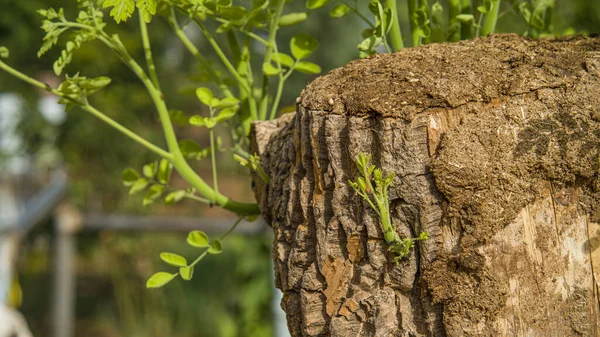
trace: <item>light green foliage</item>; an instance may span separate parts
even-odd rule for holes
[[[357,159],[356,163],[360,176],[354,181],[349,180],[350,186],[355,190],[357,194],[363,198],[380,217],[385,240],[389,245],[389,250],[394,256],[395,263],[397,263],[409,254],[416,241],[425,240],[429,237],[427,232],[423,232],[415,239],[407,238],[401,239],[396,232],[396,227],[391,221],[389,206],[388,189],[392,184],[395,175],[393,172],[386,176],[383,173],[381,169],[370,164],[370,155],[360,153]]]
[[[177,273],[159,272],[155,273],[148,279],[146,284],[147,288],[159,288],[167,284],[179,276],[186,281],[192,280],[195,266],[208,254],[215,255],[221,254],[223,250],[222,240],[226,238],[237,226],[243,218],[239,218],[226,233],[219,237],[211,240],[207,234],[198,230],[193,231],[188,234],[187,240],[188,246],[204,250],[193,262],[189,263],[186,258],[177,254],[168,252],[164,252],[160,254],[160,258],[170,266],[177,267]]]
[[[281,53],[275,41],[280,28],[300,23],[309,17],[306,12],[285,13],[286,4],[284,0],[254,0],[250,6],[244,1],[205,1],[179,0],[159,2],[155,0],[77,0],[79,11],[75,19],[68,18],[62,8],[57,10],[52,8],[38,11],[44,17],[42,28],[46,34],[38,56],[43,55],[64,39],[69,38],[54,65],[56,75],[64,73],[71,62],[75,51],[89,41],[98,40],[111,51],[140,79],[156,108],[165,134],[167,150],[150,142],[97,109],[88,100],[88,96],[108,85],[111,81],[106,77],[89,79],[79,74],[68,76],[58,89],[51,88],[1,62],[0,68],[30,84],[58,95],[67,108],[79,107],[97,117],[161,157],[163,168],[175,169],[191,186],[193,192],[170,191],[164,169],[151,176],[144,168],[143,175],[135,180],[125,180],[132,194],[145,190],[144,205],[151,204],[168,192],[167,202],[172,203],[187,197],[210,204],[215,204],[241,215],[259,214],[257,205],[233,201],[219,192],[215,157],[216,151],[229,151],[247,158],[248,134],[251,121],[272,118],[277,115],[284,83],[294,71],[317,75],[321,70],[319,66],[306,60],[318,46],[318,41],[304,33],[292,37],[289,45],[291,56]],[[182,44],[196,59],[201,70],[202,86],[195,90],[199,101],[208,108],[208,116],[199,114],[190,116],[178,109],[169,109],[163,96],[149,38],[150,30],[148,25],[157,14],[167,21]],[[146,68],[136,62],[117,34],[108,33],[103,10],[107,10],[116,23],[128,21],[137,10],[142,48],[145,52]],[[179,23],[180,17],[197,26],[218,57],[220,66],[208,61],[184,32]],[[210,136],[210,148],[202,148],[192,140],[179,140],[175,133],[174,125],[190,125],[208,129]],[[213,174],[212,187],[195,173],[188,163],[188,159],[200,160],[210,157]],[[228,129],[234,146],[221,149],[221,139],[215,135],[214,129],[219,127]],[[262,73],[252,69],[256,57],[263,57]],[[256,43],[263,44],[265,53],[257,53],[252,45]],[[258,33],[267,31],[268,37],[264,38]],[[215,30],[208,29],[215,23],[219,24]],[[9,56],[3,48],[2,56]],[[214,38],[221,33],[223,38]]]
[[[537,37],[541,35],[547,35],[552,33],[552,15],[555,5],[555,0],[508,0],[514,11],[520,15],[523,20],[527,23],[528,29],[525,33],[526,36],[531,35],[529,36]]]
[[[270,178],[266,172],[265,172],[260,163],[260,157],[256,154],[250,155],[247,159],[240,156],[234,153],[234,159],[241,165],[249,168],[257,173],[266,184],[270,183]]]
[[[134,12],[136,4],[134,0],[105,0],[103,4],[104,8],[112,7],[110,12],[110,16],[114,18],[117,23],[120,23],[121,21],[125,21],[130,17],[131,17]]]
[[[4,47],[5,46],[0,46],[0,58],[8,58],[9,56],[9,52],[8,48]]]

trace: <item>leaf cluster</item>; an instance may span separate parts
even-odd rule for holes
[[[203,253],[190,264],[185,257],[171,252],[164,252],[160,254],[160,259],[171,266],[178,268],[178,272],[174,273],[166,272],[158,272],[154,274],[147,280],[146,287],[149,288],[159,288],[167,284],[179,276],[186,281],[190,281],[193,277],[195,265],[203,259],[207,254],[216,255],[221,254],[223,250],[221,239],[216,238],[211,240],[206,233],[196,230],[189,233],[186,240],[189,245],[196,248],[204,249]]]
[[[396,231],[396,226],[391,223],[389,204],[388,189],[392,185],[395,174],[392,172],[386,176],[381,169],[370,164],[371,156],[361,152],[356,161],[356,165],[361,176],[357,176],[356,181],[349,180],[349,185],[355,190],[357,194],[363,198],[380,217],[385,240],[389,245],[388,249],[394,257],[394,261],[396,264],[402,259],[407,256],[414,245],[416,241],[425,240],[429,237],[427,232],[422,232],[418,237],[413,239],[407,238],[401,239]]]
[[[152,204],[164,195],[164,204],[174,204],[185,198],[193,199],[197,197],[195,188],[181,189],[174,189],[169,184],[173,170],[173,166],[167,159],[161,159],[144,165],[142,169],[142,174],[131,168],[125,169],[122,174],[123,185],[129,187],[129,194],[132,195],[145,191],[143,202],[144,206]]]

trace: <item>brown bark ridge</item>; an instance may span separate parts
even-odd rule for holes
[[[600,206],[600,40],[580,37],[535,41],[513,35],[496,35],[471,41],[423,46],[352,62],[315,80],[303,91],[295,114],[285,115],[274,121],[255,123],[252,132],[252,151],[258,153],[271,180],[268,186],[255,176],[255,191],[262,213],[275,232],[273,251],[277,286],[284,292],[282,303],[292,336],[599,336]],[[350,187],[347,180],[357,177],[355,161],[361,151],[372,155],[374,164],[396,176],[390,192],[392,218],[401,237],[415,237],[422,231],[430,232],[430,240],[418,243],[411,255],[396,265],[387,250],[377,215]]]

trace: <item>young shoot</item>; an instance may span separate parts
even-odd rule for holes
[[[395,174],[393,172],[386,176],[384,175],[382,170],[370,164],[371,155],[366,155],[361,152],[358,157],[356,163],[361,176],[357,177],[356,181],[349,180],[350,185],[371,207],[380,217],[385,240],[389,245],[388,251],[392,253],[396,264],[410,253],[410,251],[414,246],[416,241],[422,241],[428,239],[428,232],[423,232],[416,238],[400,238],[396,231],[396,227],[391,221],[389,209],[389,198],[387,193],[388,189],[392,184]]]

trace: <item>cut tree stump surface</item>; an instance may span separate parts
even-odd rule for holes
[[[267,186],[255,175],[255,193],[263,214],[275,233],[273,252],[277,286],[284,292],[282,304],[293,336],[599,336],[600,206],[600,40],[580,37],[535,41],[512,35],[495,35],[471,41],[423,46],[352,62],[313,81],[301,94],[296,114],[288,114],[274,121],[255,123],[252,130],[252,151],[258,153],[271,181]],[[387,250],[378,217],[347,183],[358,175],[354,161],[361,151],[372,155],[373,164],[397,175],[389,192],[392,219],[401,237],[417,237],[422,230],[430,233],[430,240],[418,243],[415,251],[397,265]]]

